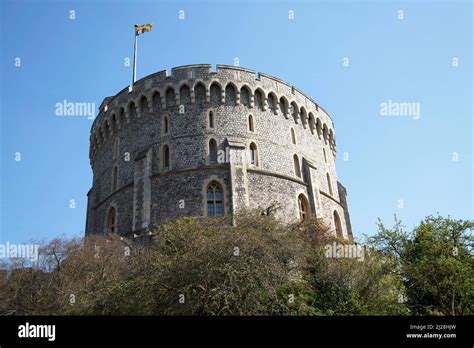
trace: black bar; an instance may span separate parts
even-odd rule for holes
[[[129,345],[150,344],[228,344],[283,344],[291,346],[298,344],[368,344],[400,344],[433,346],[437,345],[462,346],[472,347],[473,339],[474,317],[325,317],[170,317],[102,317],[94,316],[72,317],[37,316],[31,317],[11,316],[0,318],[0,346],[4,348],[10,345],[77,344],[93,343],[98,344],[125,344]],[[47,338],[18,338],[19,326],[28,323],[32,325],[55,325],[55,340],[50,343]],[[406,334],[456,334],[455,338],[442,337],[408,338]],[[449,329],[443,325],[456,325]]]

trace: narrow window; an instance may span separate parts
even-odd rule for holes
[[[300,222],[303,222],[308,220],[308,203],[306,197],[302,194],[301,193],[298,197],[298,204],[299,212]]]
[[[337,212],[338,211],[334,211],[334,215],[333,213],[334,218],[334,222],[336,230],[336,234],[338,238],[343,238],[342,228],[341,221]]]
[[[220,185],[216,182],[212,182],[207,189],[207,214],[209,217],[216,216],[220,216],[224,215],[223,204],[223,198],[222,189]]]
[[[164,119],[163,130],[164,130],[164,134],[168,134],[169,130],[169,124],[168,119],[166,116]]]
[[[169,146],[167,145],[165,145],[163,149],[163,166],[165,169],[169,169],[170,165],[170,153]]]
[[[249,115],[248,120],[249,130],[250,132],[254,132],[254,123],[253,116],[251,115]]]
[[[215,163],[217,160],[217,145],[215,140],[213,139],[212,138],[209,142],[209,160],[210,162]]]
[[[323,147],[323,150],[324,160],[326,164],[327,162],[326,152],[324,148]]]
[[[296,176],[301,178],[301,172],[299,162],[298,156],[296,154],[293,156],[294,166],[294,171]]]
[[[116,212],[114,207],[111,207],[109,210],[107,217],[107,233],[114,234],[112,233],[116,233]]]
[[[257,147],[255,143],[251,143],[250,146],[249,150],[250,152],[250,163],[253,165],[258,166],[258,160]]]
[[[208,127],[210,128],[214,128],[214,113],[211,111],[209,111],[208,118]]]
[[[296,144],[296,139],[295,132],[293,128],[291,128],[291,138],[292,144]]]
[[[327,173],[326,177],[327,175],[328,190],[330,195],[332,196],[333,194],[331,183],[329,173]]]

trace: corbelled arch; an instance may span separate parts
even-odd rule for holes
[[[155,88],[151,90],[149,94],[152,105],[152,109],[153,111],[157,111],[163,108],[162,94],[160,92],[158,88]]]
[[[316,127],[315,118],[312,112],[309,112],[308,117],[309,129],[310,127],[311,134],[314,134],[315,132]]]
[[[282,115],[287,119],[289,118],[289,105],[290,105],[288,100],[285,96],[281,96],[279,99],[279,108]]]
[[[223,91],[222,86],[219,82],[215,81],[211,82],[209,89],[210,98],[210,102],[213,107],[221,105],[223,98]]]
[[[265,111],[266,109],[266,94],[264,90],[260,87],[256,87],[254,91],[254,106],[262,111]]]
[[[267,96],[268,106],[269,110],[275,114],[279,113],[278,112],[278,98],[274,91],[270,91]]]
[[[197,80],[193,87],[193,92],[195,101],[195,105],[202,106],[209,102],[208,93],[208,91],[206,85],[203,81],[199,80],[198,82]]]
[[[316,129],[317,135],[319,140],[321,140],[322,136],[322,123],[320,119],[321,118],[317,118],[316,123]]]
[[[306,108],[303,106],[302,105],[299,111],[300,118],[303,126],[306,130],[308,123],[308,118]]]
[[[249,108],[252,108],[254,104],[254,96],[252,90],[248,84],[242,84],[241,88],[240,89],[240,95],[241,105],[243,105]]]
[[[164,88],[165,104],[165,108],[169,108],[171,107],[179,104],[179,97],[176,93],[174,86],[170,85],[168,85]]]
[[[138,113],[140,116],[144,116],[148,114],[149,112],[149,101],[146,94],[141,94],[137,99],[138,111]]]
[[[136,115],[136,105],[134,100],[129,100],[126,107],[125,115],[127,119],[127,123],[131,123],[130,122]]]
[[[328,132],[328,128],[326,123],[324,123],[323,126],[323,139],[326,145],[328,142],[328,137],[329,133]]]
[[[180,98],[179,103],[182,104],[188,104],[192,102],[191,95],[191,89],[188,84],[187,82],[182,82],[179,87],[179,96]]]
[[[292,101],[290,105],[290,112],[293,119],[296,124],[298,124],[299,118],[299,109],[298,104],[294,101]]]
[[[226,85],[224,92],[225,105],[230,106],[235,106],[239,104],[240,103],[238,94],[240,94],[237,85],[233,82],[229,81]]]

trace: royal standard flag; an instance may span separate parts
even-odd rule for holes
[[[153,24],[154,23],[147,23],[149,24],[139,25],[135,25],[135,32],[136,36],[137,36],[145,32],[150,32],[152,28]]]

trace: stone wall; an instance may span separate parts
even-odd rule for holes
[[[339,215],[345,237],[351,238],[350,225],[345,188],[341,198],[335,167],[336,142],[333,122],[327,113],[311,99],[289,84],[279,79],[243,68],[218,65],[216,72],[212,71],[210,65],[194,65],[174,68],[170,77],[165,70],[138,80],[132,89],[126,88],[114,96],[105,98],[91,129],[90,160],[94,175],[88,201],[87,233],[104,233],[107,228],[107,214],[112,205],[117,211],[117,232],[126,235],[145,233],[151,226],[184,216],[207,216],[205,190],[213,179],[223,187],[225,214],[231,214],[243,208],[265,208],[274,203],[282,207],[277,214],[285,223],[299,220],[298,195],[303,194],[309,202],[309,214],[323,219],[334,228],[334,210]],[[225,153],[225,161],[212,162],[209,153],[209,144],[211,140],[216,142],[218,149]],[[252,143],[256,148],[256,163],[251,163],[249,150]],[[170,164],[168,168],[164,166],[164,154],[167,147],[170,154]],[[294,161],[295,154],[298,158],[301,176],[297,176]],[[213,113],[214,128],[209,123],[209,112]],[[249,116],[253,119],[253,131],[249,126]],[[116,168],[118,178],[114,180],[114,168]]]

